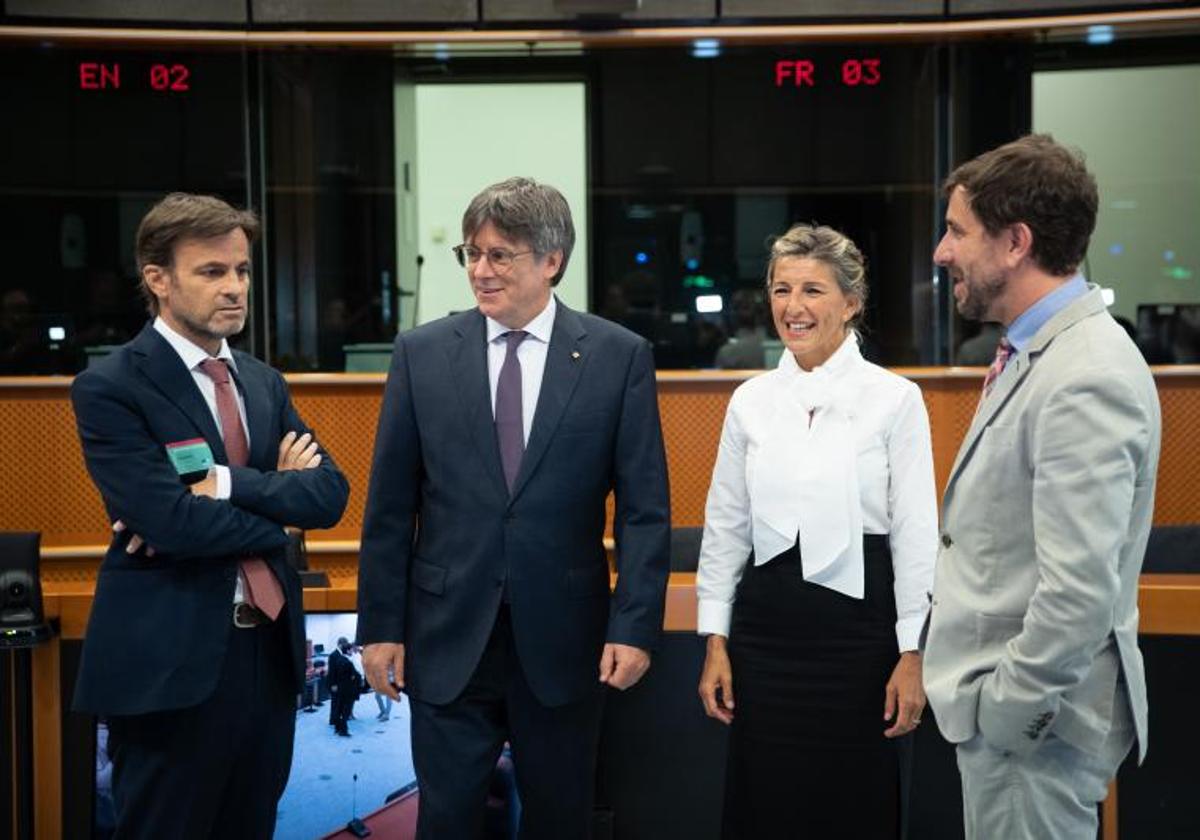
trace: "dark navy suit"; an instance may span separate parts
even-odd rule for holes
[[[434,794],[444,802],[475,796],[467,788],[487,783],[473,769],[495,759],[494,734],[459,727],[454,753],[422,760],[422,723],[441,708],[493,689],[507,693],[507,720],[489,722],[512,733],[517,777],[565,769],[558,780],[559,802],[590,802],[590,764],[571,775],[573,749],[593,752],[599,717],[598,663],[605,641],[653,649],[661,632],[668,567],[669,498],[652,355],[647,341],[603,319],[575,312],[558,302],[540,390],[525,453],[511,494],[504,480],[491,405],[484,316],[476,309],[431,323],[397,337],[380,418],[361,548],[358,625],[360,642],[405,642],[405,685],[414,705],[414,745],[424,813]],[[618,580],[611,594],[603,537],[609,491],[614,492]],[[474,831],[476,816],[465,814],[462,822],[444,824],[433,836],[456,836]],[[576,836],[574,828],[542,824],[522,835]],[[547,715],[536,709],[563,710],[561,718],[546,725]],[[519,689],[504,687],[515,672]],[[431,785],[460,788],[448,793]]]
[[[244,401],[251,449],[246,467],[231,467],[232,498],[220,501],[192,495],[166,455],[166,444],[198,438],[206,440],[217,463],[226,463],[225,448],[211,412],[180,356],[150,324],[133,340],[75,378],[71,394],[87,468],[102,497],[110,520],[123,520],[128,530],[115,536],[99,571],[75,695],[75,710],[109,717],[115,793],[137,820],[118,825],[118,836],[270,836],[254,826],[267,804],[271,821],[290,766],[295,694],[302,689],[305,659],[302,596],[297,575],[284,562],[285,524],[303,528],[332,527],[342,515],[349,485],[327,452],[316,469],[276,472],[278,446],[286,431],[308,431],[292,405],[282,376],[258,360],[235,350],[236,382]],[[247,554],[263,557],[283,586],[288,601],[277,622],[251,631],[233,628],[232,607],[239,558]],[[204,785],[226,786],[231,771],[260,773],[255,796],[232,809],[257,813],[211,813],[223,800]],[[264,695],[277,700],[264,720],[243,721],[238,708]],[[180,762],[175,750],[190,756],[192,780],[180,779],[183,790],[172,789],[174,773],[156,762]],[[129,534],[140,534],[156,554],[126,553]],[[249,765],[237,735],[239,728],[260,753]]]

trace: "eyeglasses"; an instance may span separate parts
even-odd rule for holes
[[[495,247],[483,250],[469,244],[461,244],[451,248],[460,266],[466,267],[476,265],[482,257],[486,257],[491,267],[498,272],[504,272],[510,269],[515,259],[521,256],[534,253],[533,250],[515,252],[503,248]]]

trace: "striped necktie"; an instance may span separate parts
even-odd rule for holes
[[[993,389],[995,382],[1005,367],[1010,357],[1014,354],[1015,350],[1006,337],[1002,337],[998,343],[994,359],[986,374],[979,402],[977,406],[977,412]]]

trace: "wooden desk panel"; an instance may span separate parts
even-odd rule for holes
[[[1143,574],[1139,583],[1139,609],[1140,613],[1139,632],[1143,635],[1200,635],[1200,574]]]
[[[1139,588],[1140,629],[1141,635],[1200,635],[1200,575],[1174,574],[1146,574],[1141,577]],[[89,590],[64,593],[47,593],[43,599],[47,619],[58,619],[61,638],[77,640],[83,638],[93,593]],[[664,630],[672,632],[688,632],[696,629],[695,573],[674,571],[670,576],[666,600]],[[308,589],[304,590],[304,607],[309,612],[353,612],[356,608],[357,589],[353,579],[342,579],[329,588]]]
[[[62,377],[0,379],[0,461],[6,465],[6,480],[0,484],[0,530],[40,530],[43,535],[43,577],[47,584],[69,587],[94,579],[95,560],[102,556],[109,537],[103,505],[85,470],[69,402],[70,378]],[[309,533],[310,550],[352,554],[357,551],[384,377],[378,374],[349,375],[306,374],[287,377],[297,407],[335,457],[350,481],[351,492],[346,514],[336,528]],[[754,372],[663,372],[658,373],[659,397],[671,481],[673,525],[702,525],[704,504],[729,394]],[[1192,430],[1200,426],[1200,367],[1173,367],[1155,369],[1163,413],[1163,444],[1156,498],[1155,521],[1158,525],[1200,523],[1200,446],[1195,446]],[[944,487],[958,447],[972,417],[983,372],[981,368],[899,369],[921,386],[931,421],[937,487]],[[334,568],[342,575],[347,568],[343,557]]]

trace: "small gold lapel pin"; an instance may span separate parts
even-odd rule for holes
[[[578,351],[572,351],[571,356],[572,360],[578,360],[581,356],[580,352]]]

